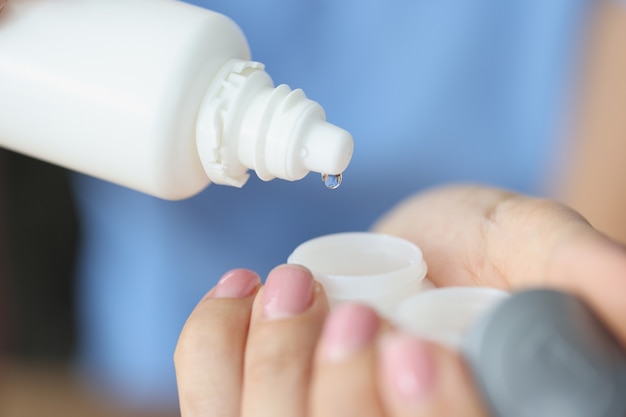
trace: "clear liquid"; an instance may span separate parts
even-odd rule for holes
[[[341,185],[342,179],[342,174],[335,174],[337,175],[323,173],[321,176],[322,180],[327,188],[331,189],[335,189]]]

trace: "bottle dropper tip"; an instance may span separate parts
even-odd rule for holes
[[[319,120],[319,122],[313,124],[308,131],[303,143],[306,150],[303,161],[306,167],[311,171],[318,172],[324,174],[331,174],[335,177],[346,169],[351,159],[353,152],[353,138],[347,131],[327,122],[323,120]]]

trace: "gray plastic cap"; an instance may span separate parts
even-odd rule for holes
[[[622,417],[626,416],[626,352],[616,339],[583,302],[574,296],[553,290],[540,289],[521,292],[500,303],[470,329],[464,341],[462,349],[478,387],[482,390],[483,396],[494,417]]]

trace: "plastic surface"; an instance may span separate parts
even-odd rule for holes
[[[531,290],[514,295],[494,308],[472,328],[463,344],[463,351],[477,382],[494,417],[525,417],[548,416],[577,417],[624,417],[626,413],[626,351],[584,303],[576,297],[552,290]]]
[[[254,169],[261,180],[270,180],[277,177],[289,180],[299,180],[311,171],[322,173],[339,174],[345,170],[352,156],[353,142],[351,135],[343,129],[326,122],[324,112],[319,104],[306,98],[302,90],[292,90],[284,84],[274,88],[273,82],[260,63],[235,59],[226,62],[219,71],[208,90],[200,109],[196,137],[200,158],[207,174],[213,182],[241,187],[246,181],[248,168]]]
[[[11,116],[0,118],[0,145],[68,168],[167,199],[182,199],[196,194],[209,184],[210,179],[239,187],[247,179],[246,168],[259,169],[260,178],[300,179],[310,170],[341,172],[352,157],[352,138],[347,132],[325,123],[323,111],[301,93],[282,86],[276,89],[260,64],[252,63],[242,73],[217,73],[232,59],[248,62],[250,56],[246,40],[238,25],[223,15],[176,1],[164,0],[85,1],[78,0],[23,0],[8,2],[0,16],[0,114]],[[199,142],[201,156],[196,145],[196,131],[202,132]],[[213,141],[204,143],[208,135]]]
[[[352,232],[327,235],[310,240],[297,247],[288,258],[288,262],[306,266],[323,286],[328,296],[331,308],[345,301],[360,301],[372,306],[382,314],[388,316],[392,314],[400,300],[420,290],[427,268],[419,248],[410,242],[397,237],[381,234],[361,232]]]
[[[398,307],[392,317],[395,323],[401,327],[416,335],[442,343],[454,348],[460,347],[463,338],[468,328],[480,317],[500,302],[508,297],[508,293],[494,288],[478,287],[445,287],[419,293],[404,300]]]

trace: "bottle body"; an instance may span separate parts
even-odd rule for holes
[[[293,119],[300,125],[299,117],[282,117],[286,107],[279,102],[272,111],[256,105],[254,112],[246,109],[254,99],[250,92],[273,90],[273,84],[268,76],[245,83],[244,94],[239,92],[236,83],[226,89],[230,103],[222,96],[216,97],[224,80],[214,78],[226,63],[234,61],[248,62],[250,54],[245,37],[234,21],[220,14],[173,0],[122,0],[100,1],[62,0],[17,0],[8,3],[0,18],[0,146],[166,199],[182,199],[195,194],[207,186],[213,177],[208,173],[217,158],[219,171],[239,164],[240,155],[251,161],[249,149],[270,155],[281,154],[258,144],[281,142],[263,137],[241,140],[245,145],[239,145],[239,125],[279,112],[275,125],[281,126],[284,120]],[[200,129],[206,138],[202,158],[198,155],[197,133]],[[297,178],[269,172],[266,177]],[[246,180],[230,181],[222,182],[240,186]],[[230,136],[224,140],[221,135],[225,129]],[[256,168],[251,162],[242,168]],[[280,146],[291,146],[287,139]],[[265,73],[261,66],[253,71]],[[320,111],[315,117],[325,118]]]
[[[249,54],[245,38],[236,25],[224,16],[203,9],[172,1],[133,0],[108,2],[63,0],[53,2],[17,0],[6,7],[0,30],[0,140],[7,148],[142,191],[172,199],[183,198],[201,191],[209,182],[198,159],[194,140],[195,114],[212,76],[228,58],[237,57],[247,59]]]

